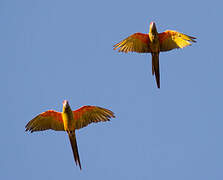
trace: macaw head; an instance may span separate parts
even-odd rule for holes
[[[69,101],[65,100],[63,102],[63,108],[64,110],[69,108],[70,107],[68,102]]]
[[[149,33],[156,34],[158,33],[156,27],[155,22],[151,22],[150,24],[150,28]]]

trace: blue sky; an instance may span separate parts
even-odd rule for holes
[[[122,1],[118,0],[108,1],[97,0],[93,1],[52,0],[46,1],[23,0],[17,1],[1,0],[0,5],[0,47],[1,51],[0,77],[2,84],[0,89],[2,120],[0,136],[1,146],[0,179],[63,179],[123,179],[183,180],[194,179],[208,180],[213,179],[222,179],[223,146],[222,91],[223,63],[221,55],[222,47],[222,2],[218,1],[153,1]],[[77,132],[77,139],[82,167],[82,172],[74,163],[72,153],[68,138],[64,132],[47,131],[30,134],[24,132],[26,123],[38,114],[49,109],[62,111],[62,102],[66,98],[71,106],[74,110],[83,105],[96,105],[110,109],[115,112],[116,118],[106,123],[93,124]],[[175,50],[160,54],[161,82],[161,89],[157,89],[155,81],[151,71],[151,54],[121,54],[111,48],[114,44],[135,32],[148,33],[150,21],[155,21],[159,32],[169,29],[176,30],[198,38],[197,43],[182,50]]]

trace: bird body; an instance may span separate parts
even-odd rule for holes
[[[150,25],[149,33],[147,34],[139,33],[135,33],[118,43],[114,45],[114,50],[119,49],[119,52],[123,52],[128,53],[128,52],[147,53],[151,53],[152,57],[152,74],[155,75],[158,88],[160,88],[160,81],[159,62],[159,53],[162,52],[169,51],[176,48],[183,48],[187,46],[191,45],[191,42],[196,42],[195,39],[197,38],[190,36],[186,35],[173,30],[166,30],[165,32],[159,33],[157,31],[156,26],[154,22],[151,22]]]
[[[73,113],[69,105],[67,100],[66,99],[63,103],[63,106],[62,117],[64,125],[64,129],[68,134],[69,138],[73,153],[73,156],[76,164],[78,164],[81,170],[81,166],[80,159],[78,149],[76,138],[75,129],[75,122],[74,118]]]
[[[154,22],[151,22],[150,24],[150,28],[148,36],[149,36],[150,44],[151,53],[159,53],[160,51],[159,38],[157,30]]]
[[[67,100],[66,99],[63,103],[63,110],[61,113],[53,110],[49,110],[42,113],[38,115],[26,124],[26,131],[30,131],[31,133],[37,131],[41,131],[51,129],[57,131],[66,131],[68,134],[72,149],[74,158],[76,165],[80,165],[79,166],[81,170],[81,165],[79,156],[77,143],[76,138],[75,130],[82,128],[93,122],[96,123],[102,121],[109,121],[111,117],[115,117],[113,112],[107,109],[95,106],[84,106],[80,108],[75,111],[72,111],[69,104]]]
[[[156,80],[158,88],[160,88],[160,80],[159,63],[159,57],[160,49],[159,38],[157,30],[155,25],[152,21],[150,24],[149,37],[151,44],[150,42],[150,46],[152,57],[152,74],[154,75],[155,72]]]
[[[62,116],[64,126],[64,130],[68,132],[76,130],[75,129],[75,122],[74,118],[73,113],[68,103],[69,102],[65,100],[63,103],[63,107]]]

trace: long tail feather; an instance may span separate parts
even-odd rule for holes
[[[155,71],[154,69],[154,65],[153,64],[154,64],[152,60],[152,75],[154,75]]]
[[[160,87],[160,79],[159,64],[159,53],[152,53],[152,74],[154,75],[155,72],[156,82],[159,89]]]
[[[82,169],[81,166],[80,160],[79,156],[77,143],[76,138],[75,131],[71,132],[68,132],[69,137],[73,153],[74,158],[76,165],[79,165],[80,169]]]

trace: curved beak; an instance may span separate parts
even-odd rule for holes
[[[151,22],[150,25],[150,32],[154,33],[158,31],[157,30],[156,27],[155,22]]]
[[[63,102],[63,107],[65,107],[69,106],[68,102],[69,101],[65,100]]]

